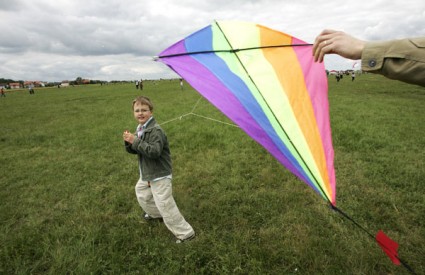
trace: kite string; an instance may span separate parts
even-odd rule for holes
[[[178,117],[172,119],[160,124],[160,125],[164,125],[170,122],[172,122],[176,120],[181,120],[183,117],[191,115],[193,113],[189,113],[182,115]]]
[[[194,113],[190,113],[190,115],[192,115],[203,118],[209,120],[210,120],[223,124],[230,126],[232,126],[238,128],[240,127],[238,126],[237,125],[225,122],[215,119],[204,116]]]
[[[331,203],[330,202],[330,207],[344,217],[350,221],[364,232],[370,237],[378,242],[379,245],[387,250],[389,250],[391,249],[379,240],[366,229],[357,222],[347,214],[337,207]],[[398,255],[393,255],[394,257],[398,259],[403,266],[412,274],[416,274],[415,272],[405,261],[398,257]]]
[[[180,120],[184,117],[192,115],[195,116],[209,120],[219,123],[234,127],[238,128],[240,127],[234,124],[225,122],[212,118],[201,115],[194,113],[194,112],[202,98],[203,97],[200,97],[193,107],[191,111],[192,112],[187,113],[172,119],[162,123],[159,125],[164,125],[170,122],[177,121],[175,120]]]
[[[193,107],[191,111],[192,114],[201,100],[202,98],[202,97],[201,95],[198,100]]]

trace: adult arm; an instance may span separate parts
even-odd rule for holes
[[[389,78],[403,81],[409,83],[425,86],[425,37],[386,41],[372,42],[368,42],[358,39],[340,31],[328,30],[324,30],[316,39],[313,48],[313,53],[315,61],[322,62],[325,54],[337,54],[343,57],[351,59],[362,59],[362,70],[368,72],[381,74]]]
[[[381,74],[391,79],[394,79],[413,84],[421,85],[425,87],[425,37],[420,38],[412,38],[397,40],[373,42],[367,42],[364,47],[361,57],[362,61],[362,69],[364,72],[368,72]]]

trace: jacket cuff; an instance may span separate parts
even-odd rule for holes
[[[141,139],[137,137],[136,137],[131,145],[131,148],[136,151],[137,151],[139,144],[141,141]]]
[[[375,71],[379,70],[383,67],[384,61],[385,56],[386,58],[386,51],[388,48],[388,43],[390,42],[367,42],[363,50],[361,58],[361,67],[363,71]]]

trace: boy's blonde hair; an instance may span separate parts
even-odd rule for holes
[[[144,96],[138,96],[138,97],[134,99],[132,103],[133,108],[134,110],[134,106],[136,103],[140,103],[141,105],[145,105],[149,106],[150,111],[152,112],[153,110],[153,105],[149,98]]]

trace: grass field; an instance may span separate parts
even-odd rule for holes
[[[141,92],[132,85],[85,86],[62,89],[37,89],[34,96],[25,91],[9,92],[0,102],[0,274],[409,274],[405,268],[394,265],[371,238],[329,207],[321,197],[287,171],[262,148],[238,128],[193,116],[179,117],[192,111],[200,115],[231,123],[224,116],[187,85],[181,92],[178,81],[164,80],[160,82],[146,82],[143,94],[151,97],[155,105],[154,115],[159,123],[172,121],[163,125],[170,141],[173,160],[173,182],[174,196],[181,211],[197,232],[197,238],[188,244],[176,245],[171,234],[162,223],[145,223],[133,192],[138,175],[136,158],[126,153],[122,143],[122,131],[136,128],[130,102]],[[400,244],[399,255],[419,274],[425,274],[425,115],[425,89],[371,75],[361,75],[353,82],[347,77],[337,84],[333,77],[329,79],[329,96],[337,182],[337,206],[373,234],[380,229]]]

